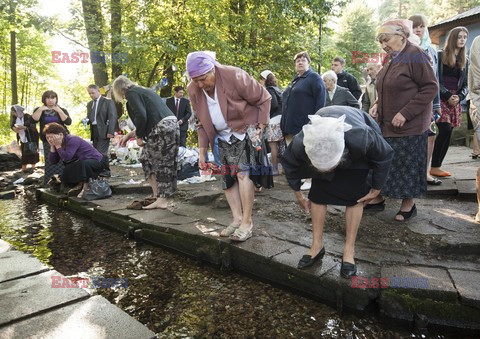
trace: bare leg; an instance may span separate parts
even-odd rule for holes
[[[83,182],[82,190],[80,192],[77,196],[79,198],[83,198],[85,191],[88,190],[89,187],[88,182]]]
[[[237,174],[241,204],[243,210],[241,226],[238,228],[246,230],[250,230],[252,226],[252,214],[254,198],[255,190],[253,182],[249,178],[248,173],[242,172]]]
[[[343,261],[354,264],[355,243],[358,230],[363,213],[363,203],[358,203],[357,205],[351,206],[346,207],[345,217],[346,227],[346,237],[344,249],[343,254]]]
[[[400,211],[405,212],[409,212],[413,207],[414,203],[413,198],[406,198],[408,199],[403,199],[402,202],[400,209]],[[405,219],[401,216],[395,216],[395,220],[402,221]]]
[[[271,156],[273,169],[274,171],[278,171],[278,142],[269,142],[269,144],[271,151]]]
[[[239,188],[239,184],[236,182],[233,186],[228,189],[224,190],[227,201],[231,210],[233,219],[232,224],[236,225],[240,225],[242,220],[242,209],[240,193]]]
[[[152,189],[152,190],[153,197],[157,197],[157,200],[151,204],[147,206],[143,207],[143,209],[165,209],[168,207],[168,203],[166,199],[162,197],[158,197],[158,188],[156,179],[156,175],[153,173],[148,176],[148,181]]]
[[[313,257],[317,255],[324,246],[323,239],[323,232],[326,214],[327,212],[327,205],[321,204],[317,204],[312,202],[311,205],[312,227],[312,244],[310,250],[308,254]]]
[[[478,207],[478,211],[476,215],[475,220],[478,222],[480,222],[480,167],[477,171],[476,178],[476,187],[477,197]]]
[[[436,136],[435,135],[433,136],[429,136],[428,138],[427,157],[427,181],[432,181],[433,179],[433,178],[430,174],[431,164],[431,160],[433,152],[434,145]]]

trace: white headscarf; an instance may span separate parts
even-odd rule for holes
[[[308,115],[311,123],[303,126],[304,137],[303,141],[306,153],[314,167],[321,172],[328,172],[333,170],[339,164],[345,148],[344,133],[353,127],[345,122],[345,114],[338,118],[328,117],[324,117],[317,115]]]

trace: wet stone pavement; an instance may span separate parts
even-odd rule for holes
[[[228,239],[219,237],[219,233],[230,221],[229,209],[221,190],[220,180],[198,184],[180,185],[172,207],[167,210],[142,211],[125,209],[133,200],[146,198],[151,192],[146,183],[135,183],[143,179],[140,168],[114,167],[110,181],[115,195],[105,200],[90,202],[54,194],[44,189],[36,193],[41,200],[88,216],[95,222],[115,229],[139,241],[155,243],[217,266],[224,270],[235,269],[318,298],[341,309],[366,310],[374,307],[387,317],[415,322],[420,326],[441,325],[457,328],[480,329],[480,293],[477,287],[480,276],[480,225],[473,220],[477,210],[475,191],[475,174],[480,162],[470,159],[470,149],[463,147],[451,147],[443,168],[453,173],[453,177],[444,179],[441,186],[430,186],[426,199],[415,199],[419,215],[405,224],[392,220],[399,207],[399,201],[387,200],[385,212],[364,214],[358,234],[355,257],[362,282],[352,289],[352,281],[340,278],[339,271],[344,238],[344,208],[330,205],[325,228],[325,245],[327,253],[323,260],[303,272],[295,268],[299,258],[306,253],[311,240],[310,218],[299,209],[283,177],[275,177],[275,188],[256,194],[254,208],[254,233],[251,239],[241,244],[231,244]],[[375,284],[373,278],[389,278],[387,285]],[[419,286],[418,281],[427,281],[427,286]],[[397,287],[399,279],[403,279],[403,285]]]

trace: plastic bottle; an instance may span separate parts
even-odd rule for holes
[[[253,125],[250,125],[247,129],[247,131],[248,135],[253,147],[258,151],[260,151],[262,148],[261,131],[262,130]]]

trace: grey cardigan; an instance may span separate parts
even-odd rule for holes
[[[347,88],[344,88],[340,86],[336,85],[336,89],[332,99],[331,101],[327,90],[326,97],[326,106],[338,105],[343,106],[348,106],[356,108],[360,108],[359,102]]]

